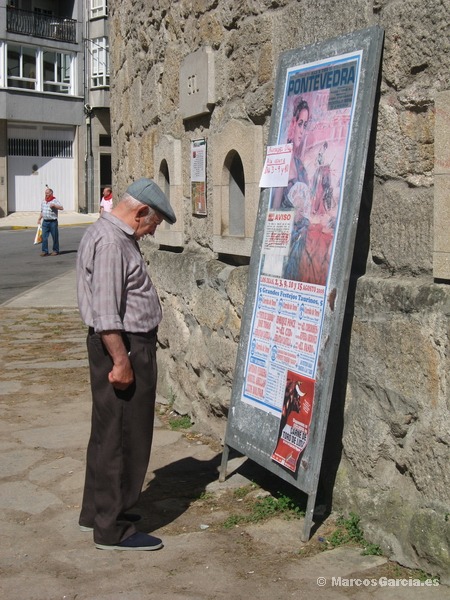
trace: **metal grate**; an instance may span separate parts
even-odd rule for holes
[[[46,157],[73,158],[72,149],[72,142],[68,140],[42,140],[42,156]]]
[[[8,154],[11,156],[39,156],[39,140],[35,139],[29,139],[9,138],[8,141]]]
[[[41,142],[37,139],[32,139],[10,138],[8,141],[8,152],[9,156],[38,156],[58,158],[73,158],[73,146],[71,140],[42,140]]]

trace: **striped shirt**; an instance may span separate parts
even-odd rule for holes
[[[97,332],[121,330],[132,333],[146,333],[156,328],[161,321],[162,311],[158,295],[149,276],[132,228],[111,213],[104,212],[96,222],[87,229],[79,245],[77,260],[77,289],[79,310],[83,321]]]
[[[49,204],[54,204],[62,207],[60,202],[55,198],[50,202],[45,201],[47,200],[43,200],[41,206],[41,215],[44,220],[58,220],[58,210],[49,206]]]

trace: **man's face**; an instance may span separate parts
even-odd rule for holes
[[[162,214],[157,211],[153,211],[148,208],[147,213],[139,217],[138,225],[135,231],[135,235],[136,239],[140,239],[146,235],[154,235],[157,227],[164,220]]]
[[[52,190],[51,190],[47,188],[45,191],[45,196],[48,197],[52,195]]]

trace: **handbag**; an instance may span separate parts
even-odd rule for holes
[[[38,224],[35,236],[34,243],[35,244],[40,244],[42,241],[42,229],[41,224]]]

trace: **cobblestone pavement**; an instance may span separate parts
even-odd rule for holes
[[[90,396],[85,345],[85,330],[74,307],[45,307],[45,289],[43,285],[38,307],[11,304],[0,308],[0,401],[1,405],[0,446],[2,454],[0,488],[1,529],[0,560],[0,594],[4,600],[146,600],[221,600],[265,600],[315,598],[322,600],[329,598],[421,600],[450,598],[450,588],[397,583],[386,586],[387,580],[397,582],[408,573],[379,556],[361,556],[361,550],[350,545],[322,552],[332,522],[325,522],[307,545],[300,542],[301,520],[288,520],[278,517],[259,523],[242,523],[228,529],[223,526],[226,519],[241,509],[246,501],[235,490],[250,486],[254,494],[262,491],[250,483],[258,474],[240,457],[229,461],[231,474],[225,483],[218,483],[218,467],[221,456],[221,447],[197,433],[174,431],[167,426],[164,406],[156,420],[155,439],[151,462],[141,501],[136,509],[142,516],[142,530],[155,532],[164,539],[164,548],[156,552],[107,552],[95,549],[91,534],[79,532],[77,522],[84,475],[84,456],[89,432]]]

